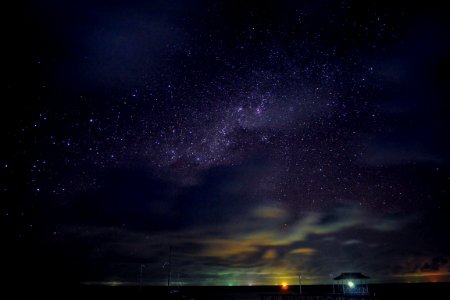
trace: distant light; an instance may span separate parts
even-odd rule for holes
[[[282,283],[282,289],[286,290],[288,288],[288,284],[286,283]]]
[[[355,285],[352,281],[348,281],[348,285],[350,288],[354,288],[355,286]]]

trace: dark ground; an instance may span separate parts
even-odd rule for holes
[[[290,286],[287,291],[283,291],[277,286],[264,286],[220,287],[194,287],[192,286],[180,288],[185,298],[167,297],[167,287],[143,287],[141,291],[138,286],[109,286],[81,285],[81,286],[69,288],[42,287],[34,288],[23,286],[16,290],[22,296],[28,293],[30,299],[42,294],[47,299],[108,299],[112,300],[119,299],[170,299],[223,300],[227,299],[232,300],[248,300],[259,299],[259,294],[288,293],[297,293],[299,286]],[[381,300],[388,299],[450,299],[450,283],[426,283],[400,284],[372,284],[369,288],[371,295],[375,294],[376,298]],[[311,285],[309,286],[303,286],[303,293],[313,295],[322,295],[332,292],[332,287],[328,285]]]

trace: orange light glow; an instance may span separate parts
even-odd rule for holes
[[[288,288],[288,287],[287,283],[282,283],[281,289],[282,287],[283,290],[287,290]]]

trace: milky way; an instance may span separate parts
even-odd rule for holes
[[[232,1],[226,3],[135,1],[125,4],[86,0],[60,4],[41,0],[24,8],[27,28],[8,36],[14,46],[9,51],[14,60],[6,64],[10,77],[4,84],[9,103],[3,115],[7,149],[2,157],[2,223],[6,224],[14,252],[25,253],[27,248],[35,253],[25,262],[34,265],[36,272],[45,268],[36,261],[46,257],[53,272],[69,273],[74,282],[135,282],[141,265],[145,266],[144,278],[147,284],[164,284],[168,248],[172,247],[174,255],[173,269],[182,284],[267,284],[294,283],[300,271],[311,284],[329,280],[330,274],[346,271],[363,271],[380,281],[449,280],[449,243],[439,238],[448,227],[448,134],[448,21],[435,9],[424,9],[408,4],[357,4],[350,1],[294,3],[286,0],[276,4]],[[67,270],[60,271],[60,263],[70,264]]]

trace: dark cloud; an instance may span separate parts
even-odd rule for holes
[[[440,256],[442,257],[435,257],[429,262],[424,263],[420,269],[420,271],[425,272],[434,271],[438,271],[440,270],[448,264],[448,259],[444,257]]]

